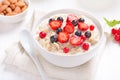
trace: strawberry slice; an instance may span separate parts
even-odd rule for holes
[[[62,26],[62,22],[57,20],[52,20],[54,21],[50,21],[49,24],[52,29],[55,30]]]
[[[74,20],[78,20],[78,17],[77,16],[73,14],[69,14],[67,17],[67,21],[65,22],[70,23]]]
[[[61,44],[62,43],[68,42],[69,38],[69,34],[65,32],[60,32],[58,35],[58,40]]]
[[[70,34],[74,32],[74,26],[71,24],[66,24],[64,28],[63,27],[64,32],[66,32]]]
[[[73,46],[77,46],[81,45],[84,41],[82,38],[75,35],[71,36],[70,40],[70,44]]]
[[[80,22],[78,24],[78,28],[83,31],[87,30],[89,27],[86,23]]]

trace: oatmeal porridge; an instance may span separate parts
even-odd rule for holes
[[[90,50],[98,41],[100,37],[99,35],[99,31],[97,27],[92,20],[83,15],[77,16],[79,15],[71,14],[58,14],[53,16],[52,16],[49,18],[42,21],[37,28],[36,32],[36,36],[35,36],[37,40],[41,46],[49,51],[59,55],[66,55],[81,54],[85,52],[86,51]]]

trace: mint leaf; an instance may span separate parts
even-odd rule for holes
[[[119,24],[120,24],[120,20],[115,20],[115,19],[110,21],[105,18],[104,19],[108,26],[109,25],[111,27],[115,26]]]

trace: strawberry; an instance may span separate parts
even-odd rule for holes
[[[81,45],[84,41],[82,38],[75,35],[71,36],[70,40],[70,44],[73,46],[77,46]]]
[[[64,28],[63,27],[64,32],[66,32],[70,34],[74,32],[74,26],[71,24],[66,24]]]
[[[86,40],[86,36],[84,35],[79,36],[85,41]]]
[[[50,21],[49,24],[52,29],[55,30],[62,26],[62,22],[58,20],[52,20],[54,21]]]
[[[65,22],[70,23],[74,20],[78,20],[78,17],[77,16],[73,14],[69,14],[67,17],[67,21]]]
[[[78,28],[83,31],[87,30],[89,27],[86,23],[80,22],[78,24]]]
[[[61,44],[62,43],[68,42],[69,38],[69,34],[65,32],[59,32],[58,36],[58,40]]]

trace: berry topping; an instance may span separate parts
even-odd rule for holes
[[[62,32],[62,29],[60,28],[59,27],[56,31],[57,35],[59,32]]]
[[[95,25],[90,25],[90,31],[93,31],[95,27],[93,26]]]
[[[70,40],[70,44],[73,46],[77,46],[81,45],[84,41],[82,38],[75,35],[71,36]]]
[[[77,36],[81,36],[82,32],[79,30],[75,32],[76,37]]]
[[[49,23],[54,20],[56,20],[54,18],[50,18],[49,21]]]
[[[68,47],[64,47],[63,50],[64,53],[68,53],[70,50]]]
[[[62,22],[63,22],[63,16],[62,18],[61,16],[56,19]]]
[[[90,38],[91,36],[91,32],[90,31],[86,31],[85,34],[86,38]]]
[[[76,26],[78,25],[78,21],[77,20],[73,20],[72,23],[75,27]]]
[[[57,35],[52,35],[50,38],[51,43],[57,42],[58,40]]]
[[[74,32],[74,26],[71,24],[66,24],[64,28],[64,31],[70,34]]]
[[[83,43],[83,46],[82,46],[84,50],[88,50],[90,46],[88,43]]]
[[[65,32],[59,32],[58,36],[58,40],[61,44],[62,43],[68,42],[69,38],[69,34]]]
[[[74,20],[78,20],[78,17],[77,16],[73,14],[69,14],[67,17],[67,23],[69,23],[70,21],[70,23]]]
[[[62,22],[57,20],[54,20],[49,23],[49,24],[52,29],[55,30],[62,26]]]
[[[85,22],[85,19],[84,18],[80,18],[79,20],[78,18],[78,22]]]
[[[46,36],[46,32],[42,31],[39,33],[39,37],[41,38],[45,38]]]
[[[80,37],[85,41],[86,40],[86,36],[82,35]]]
[[[78,28],[83,31],[87,30],[89,27],[86,23],[79,22],[78,24]]]

